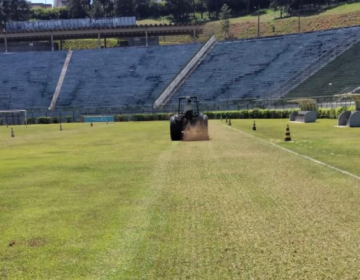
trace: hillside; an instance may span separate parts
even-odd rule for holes
[[[286,97],[293,98],[299,97],[322,96],[328,96],[341,93],[352,90],[360,85],[359,78],[358,78],[360,59],[360,43],[358,43],[320,70],[289,93]]]
[[[360,23],[360,3],[355,3],[353,4],[345,4],[318,14],[300,18],[300,32],[306,32],[359,25]],[[299,32],[298,17],[289,17],[281,19],[277,18],[280,14],[271,10],[263,10],[260,19],[260,36],[270,36],[287,34]],[[230,32],[233,38],[241,39],[257,37],[257,15],[249,16],[230,19],[231,25]],[[215,34],[218,40],[224,40],[225,37],[220,27],[220,21],[213,21],[205,25],[205,33],[199,37],[198,41],[205,41],[210,34]],[[166,41],[161,41],[162,44],[174,44],[179,43],[192,42],[192,38],[188,36],[175,36],[171,37],[165,37]],[[273,27],[275,28],[275,32],[273,32]]]
[[[300,32],[306,32],[359,25],[360,23],[360,3],[355,3],[351,4],[345,4],[311,16],[304,16],[300,18]],[[260,24],[260,37],[289,34],[299,32],[299,21],[298,17],[293,17],[279,18],[279,13],[269,9],[261,11]],[[257,37],[257,15],[251,15],[249,16],[240,17],[230,19],[231,25],[230,31],[232,38],[236,39],[253,38]],[[220,25],[221,21],[213,21],[205,24],[205,32],[195,41],[199,42],[204,42],[211,34],[215,34],[217,40],[225,40],[224,34],[221,30]],[[97,39],[89,40],[69,40],[65,42],[64,49],[82,49],[97,48]],[[160,45],[191,43],[194,41],[192,37],[186,35],[182,36],[164,36],[160,37]],[[138,20],[138,24],[158,24],[162,23],[163,19]],[[116,40],[108,39],[108,46],[112,47],[116,45]],[[168,24],[168,20],[163,21]]]

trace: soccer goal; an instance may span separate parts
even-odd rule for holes
[[[27,125],[27,111],[25,110],[1,110],[0,113],[0,120],[1,118],[0,124],[5,125],[20,125],[24,124]]]

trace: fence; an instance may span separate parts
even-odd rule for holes
[[[91,18],[83,19],[55,20],[40,21],[26,22],[6,22],[6,31],[27,30],[50,30],[73,29],[78,29],[85,28],[89,29],[92,28],[112,28],[126,26],[136,26],[136,17],[120,17],[118,18],[112,18],[90,19]]]

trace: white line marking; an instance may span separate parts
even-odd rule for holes
[[[253,135],[238,129],[222,124],[224,126],[228,128],[244,134],[251,137],[261,140],[274,146],[282,150],[293,154],[311,161],[316,163],[320,165],[322,165],[339,172],[354,178],[358,180],[360,180],[360,176],[359,176],[333,166],[320,161],[310,157],[298,153],[288,149],[280,146],[274,143],[259,137]]]

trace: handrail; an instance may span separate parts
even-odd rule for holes
[[[51,103],[48,109],[49,110],[53,110],[56,105],[57,100],[60,94],[63,83],[65,78],[69,63],[71,59],[73,50],[69,50],[68,54],[67,55],[61,72],[56,89],[55,90]]]
[[[169,98],[174,94],[176,90],[184,79],[212,47],[216,42],[216,40],[214,36],[212,36],[192,57],[182,68],[174,77],[167,86],[158,97],[154,103],[154,109],[158,108],[166,103]]]
[[[339,43],[330,50],[318,58],[309,65],[303,69],[299,71],[294,75],[285,81],[280,85],[274,89],[269,93],[269,99],[279,99],[285,95],[301,83],[313,75],[329,63],[334,60],[346,51],[352,47],[352,46],[360,41],[360,34],[355,37],[349,38],[347,41]]]

